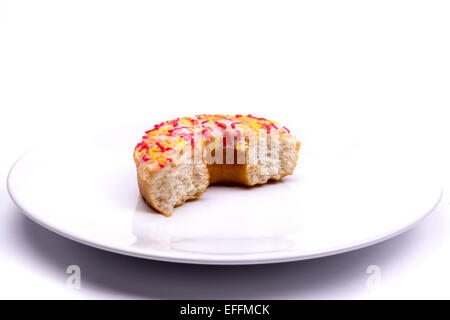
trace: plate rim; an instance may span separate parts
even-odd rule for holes
[[[264,257],[253,259],[246,258],[240,259],[236,258],[232,259],[222,259],[192,258],[189,257],[183,258],[168,255],[151,253],[146,254],[127,250],[104,244],[81,237],[71,232],[59,229],[51,224],[44,221],[26,209],[24,205],[20,203],[11,186],[11,181],[15,168],[21,160],[31,152],[26,152],[14,162],[7,175],[7,191],[12,201],[25,216],[42,227],[63,237],[84,245],[109,252],[142,259],[166,262],[203,265],[251,265],[268,264],[289,262],[307,260],[325,257],[352,251],[368,247],[395,237],[413,228],[433,212],[434,212],[441,202],[443,196],[444,190],[442,186],[435,186],[440,190],[439,195],[431,207],[412,222],[393,232],[387,232],[379,236],[375,236],[362,241],[356,241],[352,243],[301,254],[295,250],[279,257]]]

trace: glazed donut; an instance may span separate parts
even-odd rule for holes
[[[133,155],[137,170],[138,187],[142,196],[149,205],[157,211],[167,216],[171,215],[174,209],[188,200],[198,198],[210,184],[217,183],[243,184],[249,186],[266,183],[270,180],[279,180],[284,176],[292,174],[296,166],[300,144],[288,129],[274,121],[247,115],[237,115],[202,115],[180,118],[156,124],[153,129],[147,131],[135,148]]]

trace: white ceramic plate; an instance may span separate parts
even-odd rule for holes
[[[122,254],[156,260],[206,264],[246,264],[269,263],[307,259],[344,252],[373,244],[397,235],[413,226],[434,209],[441,197],[441,188],[427,175],[427,171],[410,160],[386,155],[386,150],[349,143],[333,149],[333,143],[303,141],[299,164],[294,175],[285,178],[280,182],[249,188],[233,186],[211,186],[201,198],[178,207],[170,218],[157,214],[142,201],[138,193],[134,165],[131,155],[135,140],[123,141],[93,138],[81,143],[69,143],[28,153],[16,162],[8,176],[8,189],[13,200],[28,217],[56,233],[88,245]]]

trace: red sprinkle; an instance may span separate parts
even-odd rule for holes
[[[159,167],[162,168],[166,167],[165,166],[165,164],[163,164],[159,163]]]
[[[182,127],[178,127],[173,129],[168,130],[169,133],[172,133],[173,131],[180,130],[186,128],[190,128],[186,126],[180,126]]]
[[[144,155],[142,158],[143,161],[150,161],[151,159],[148,155]]]
[[[226,128],[225,129],[227,128],[226,124],[220,123],[222,122],[215,121],[216,125],[222,128]]]
[[[149,150],[149,146],[143,142],[141,142],[137,144],[135,148],[138,151],[142,151],[144,149],[148,150],[147,151]]]
[[[174,126],[176,126],[174,127],[178,126],[178,121],[179,123],[180,118],[178,118],[169,122],[170,123]]]
[[[156,127],[152,129],[144,132],[147,134],[150,133],[158,129]]]
[[[266,128],[267,133],[269,134],[271,130],[271,126],[267,124],[263,123],[261,125]]]
[[[161,149],[161,152],[164,152],[165,147],[159,142],[158,141],[156,142],[157,146]]]
[[[285,129],[290,135],[290,130],[284,126],[283,125],[283,129]]]

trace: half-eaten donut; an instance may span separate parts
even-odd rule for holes
[[[266,183],[270,180],[279,180],[284,176],[292,174],[296,166],[300,144],[288,129],[274,121],[248,115],[198,115],[194,117],[178,118],[155,125],[153,129],[146,131],[141,142],[134,148],[134,160],[136,165],[139,190],[146,202],[153,208],[168,217],[173,213],[174,207],[181,205],[188,200],[198,198],[212,183],[224,183],[241,184],[249,186]]]

